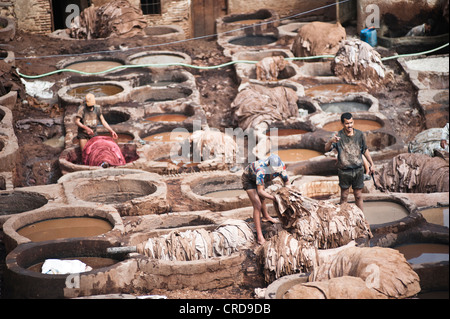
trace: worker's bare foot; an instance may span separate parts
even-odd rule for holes
[[[263,236],[262,238],[258,238],[257,242],[259,245],[263,245],[265,242],[265,240]]]
[[[269,216],[268,218],[262,217],[261,220],[263,222],[269,222],[273,224],[279,223],[279,220],[277,219],[275,219]]]

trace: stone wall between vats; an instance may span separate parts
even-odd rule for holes
[[[250,0],[246,1],[234,0],[228,0],[227,14],[233,14],[247,12],[252,12],[264,8],[276,10],[281,17],[285,17],[308,11],[320,7],[330,5],[329,7],[315,11],[298,17],[299,18],[304,18],[308,16],[320,16],[327,20],[335,20],[336,8],[333,4],[335,0],[322,0],[316,1],[300,0],[296,1],[288,0]],[[52,32],[52,9],[50,0],[0,0],[0,9],[2,14],[16,18],[18,29],[27,32],[41,34],[47,34]],[[187,37],[192,37],[193,32],[191,19],[192,1],[188,0],[161,0],[161,7],[162,13],[159,15],[145,15],[150,26],[167,25],[176,25],[180,27],[184,30]],[[356,17],[355,6],[356,8],[355,0],[340,5],[340,13],[341,21],[345,21]],[[91,0],[91,3],[97,7],[109,2],[111,0]],[[128,0],[133,6],[140,7],[140,0]]]

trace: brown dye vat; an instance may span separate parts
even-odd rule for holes
[[[305,95],[308,96],[314,97],[315,96],[323,96],[321,95],[330,96],[340,96],[344,94],[351,93],[355,93],[363,91],[359,86],[348,84],[327,84],[323,85],[315,86],[313,87],[305,90]]]
[[[283,162],[296,162],[301,161],[308,160],[315,157],[323,155],[323,153],[314,150],[306,149],[280,149],[275,153],[281,158]]]
[[[86,237],[97,236],[103,234],[111,230],[113,227],[108,221],[99,218],[85,217],[70,217],[68,218],[58,218],[42,221],[25,226],[21,228],[17,231],[18,234],[29,239],[34,242],[53,240],[64,238]]]
[[[105,267],[109,267],[119,262],[119,260],[111,259],[113,258],[95,257],[73,257],[71,258],[61,258],[61,260],[78,260],[89,266],[94,270]],[[28,270],[36,272],[41,273],[44,262],[40,262],[38,263],[30,266],[26,269]]]
[[[185,58],[182,56],[180,56],[172,54],[156,54],[154,55],[147,55],[139,57],[132,59],[132,63],[135,64],[160,64],[179,63],[185,63]]]
[[[96,97],[100,97],[111,96],[119,93],[123,91],[122,87],[116,85],[112,85],[98,84],[99,85],[94,85],[82,86],[72,89],[68,92],[68,94],[77,98],[85,99],[83,98],[87,95],[85,94],[91,93],[95,95]]]
[[[181,142],[185,140],[190,138],[191,134],[192,133],[182,132],[164,132],[145,137],[142,139],[148,142]]]
[[[203,196],[215,198],[225,198],[236,197],[242,195],[246,195],[246,191],[242,189],[235,189],[231,190],[217,191],[207,193],[203,195]]]
[[[394,202],[388,201],[365,201],[363,204],[363,212],[367,221],[370,225],[375,224],[382,224],[396,221],[408,216],[409,214],[408,210],[402,205]]]
[[[230,44],[242,46],[260,46],[272,44],[278,40],[276,37],[267,35],[253,35],[249,36],[241,37],[229,41]]]
[[[146,121],[157,122],[161,121],[174,122],[181,122],[187,119],[188,117],[182,114],[166,114],[162,115],[159,115],[146,118],[145,119]]]
[[[418,244],[408,244],[395,247],[394,248],[404,255],[406,260],[411,264],[432,263],[434,262],[449,261],[449,246],[444,244],[422,243]]]
[[[383,126],[379,122],[372,120],[358,119],[354,119],[354,128],[355,128],[362,131],[370,131],[379,129]],[[325,124],[322,128],[327,131],[334,132],[341,130],[343,128],[343,124],[339,121],[336,121]]]
[[[126,143],[133,140],[135,138],[131,135],[122,133],[117,133],[119,139],[115,140],[117,143]],[[98,133],[98,135],[105,136],[111,136],[111,133],[107,132],[100,132],[102,133]]]
[[[266,134],[268,136],[286,136],[302,134],[308,133],[308,131],[299,129],[278,129],[277,132],[277,134],[275,134],[275,131],[270,131],[272,130],[267,131]]]
[[[429,208],[422,210],[420,210],[420,212],[427,222],[444,226],[449,227],[449,207],[447,206],[445,207],[441,207]]]
[[[119,62],[103,60],[104,61],[90,61],[74,63],[64,68],[68,69],[75,70],[83,72],[94,73],[106,71],[113,68],[118,66],[122,66],[123,64]]]

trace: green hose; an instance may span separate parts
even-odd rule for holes
[[[31,79],[35,79],[44,77],[63,72],[71,72],[86,75],[96,75],[105,73],[121,69],[131,68],[150,67],[178,66],[188,67],[189,68],[207,70],[216,69],[229,66],[235,64],[241,63],[246,64],[255,64],[259,61],[238,60],[240,61],[232,61],[222,64],[214,66],[198,66],[182,63],[149,64],[125,65],[117,66],[107,70],[92,73],[86,72],[70,69],[63,69],[50,72],[38,75],[33,76],[22,74],[18,69],[17,71],[18,75],[24,78]],[[380,60],[385,61],[392,59],[422,55],[431,53],[447,47],[449,43],[446,44],[434,49],[422,52],[409,54],[396,55],[389,57],[385,57]],[[320,56],[303,57],[285,58],[285,60],[304,60],[326,58],[334,58],[334,55],[318,55]]]

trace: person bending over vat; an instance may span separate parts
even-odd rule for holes
[[[405,36],[407,37],[414,36],[426,36],[431,34],[432,29],[434,25],[434,23],[433,19],[428,19],[427,22],[412,28]]]
[[[336,148],[338,153],[338,157],[337,161],[338,169],[339,184],[341,191],[340,203],[346,203],[348,198],[350,185],[352,187],[356,205],[363,211],[362,190],[364,186],[364,165],[363,154],[369,164],[369,170],[368,172],[371,176],[374,172],[374,165],[366,144],[366,140],[363,132],[353,127],[354,121],[351,113],[346,112],[341,115],[341,122],[344,128],[336,133],[330,140],[326,142],[325,147],[326,152]]]
[[[285,187],[288,183],[288,176],[286,171],[286,167],[278,155],[273,154],[264,160],[259,160],[251,163],[245,168],[241,178],[243,188],[246,192],[253,206],[253,218],[257,234],[257,242],[260,244],[264,244],[265,240],[261,228],[261,221],[266,222],[277,223],[277,221],[268,214],[265,198],[274,201],[275,197],[266,192],[264,185],[279,176],[283,179]]]
[[[96,105],[95,97],[92,93],[88,93],[85,98],[85,103],[79,106],[78,110],[76,115],[75,122],[78,127],[78,132],[77,136],[81,150],[83,150],[88,140],[96,135],[97,125],[100,123],[110,132],[113,139],[118,139],[118,135],[116,133],[109,125],[103,116],[101,106]]]

